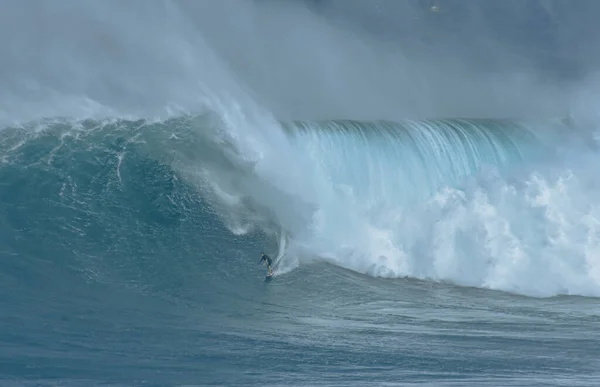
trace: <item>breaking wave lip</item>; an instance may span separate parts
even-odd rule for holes
[[[162,120],[48,121],[37,131],[22,127],[5,129],[1,132],[4,164],[26,162],[16,153],[43,132],[53,144],[44,162],[52,163],[56,158],[66,156],[57,151],[68,142],[74,147],[104,147],[114,155],[117,180],[122,179],[120,168],[133,151],[169,167],[208,202],[233,233],[243,235],[259,230],[278,238],[277,274],[284,274],[317,258],[370,276],[395,278],[412,277],[544,297],[560,294],[600,296],[600,215],[594,202],[599,186],[594,181],[593,167],[599,158],[585,131],[572,131],[563,119],[536,124],[511,120],[440,120],[393,122],[328,121],[320,122],[300,121],[281,123],[267,118],[262,126],[223,114],[210,113]]]
[[[299,262],[309,261],[316,256],[340,266],[373,276],[397,278],[416,277],[543,297],[564,294],[600,296],[599,258],[596,240],[600,229],[596,224],[597,211],[593,203],[597,188],[593,181],[593,167],[598,153],[589,133],[573,127],[568,119],[534,123],[512,120],[454,120],[411,121],[396,123],[386,121],[368,122],[351,121],[295,122],[282,124],[288,142],[279,162],[252,171],[256,179],[267,182],[267,190],[238,188],[270,211],[270,215],[290,236],[286,255]],[[310,181],[311,191],[287,179],[285,186],[268,179],[269,174],[298,171],[299,165]],[[298,189],[299,195],[272,195],[279,189],[288,193]],[[295,210],[303,219],[289,216]]]

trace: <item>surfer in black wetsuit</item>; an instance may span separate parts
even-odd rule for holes
[[[268,270],[268,276],[270,276],[273,274],[272,269],[272,259],[267,255],[263,252],[261,252],[261,259],[259,263],[263,263],[263,261],[266,262]]]

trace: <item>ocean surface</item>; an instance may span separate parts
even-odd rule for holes
[[[155,30],[134,28],[164,11],[141,5],[139,18],[120,22],[119,3],[79,3],[71,15],[68,1],[35,5],[48,22],[46,33],[23,25],[32,9],[15,2],[0,7],[30,35],[18,37],[8,56],[0,117],[0,386],[596,386],[600,385],[600,159],[596,121],[557,115],[532,115],[525,118],[365,118],[287,119],[232,86],[234,77],[205,76],[203,86],[190,83],[186,72],[170,77],[156,70],[176,59],[151,59],[162,41],[136,46],[135,53],[146,66],[129,66],[80,48],[100,25],[59,24],[58,20],[113,20],[115,37],[129,29],[121,43],[133,50],[132,42]],[[50,35],[34,67],[22,60],[16,51]],[[51,24],[82,32],[60,46]],[[275,277],[266,281],[266,268],[258,262],[263,251],[274,260]],[[174,32],[184,24],[169,24],[172,53],[185,46]],[[187,98],[197,85],[201,97]],[[166,108],[155,109],[164,96]]]

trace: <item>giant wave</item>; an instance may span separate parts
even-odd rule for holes
[[[197,116],[181,116],[164,120],[46,120],[2,129],[2,203],[4,241],[18,254],[34,256],[58,255],[92,278],[115,281],[115,270],[124,282],[152,288],[176,287],[160,274],[178,261],[181,274],[201,242],[207,255],[219,256],[219,248],[206,236],[216,232],[220,241],[229,238],[210,225],[218,218],[235,235],[247,235],[243,255],[254,257],[259,249],[286,244],[277,270],[280,274],[315,261],[324,261],[371,276],[397,278],[412,277],[538,296],[562,294],[600,295],[599,214],[593,199],[599,189],[593,182],[593,165],[597,158],[590,131],[578,129],[568,120],[543,121],[446,119],[422,121],[301,121],[281,122],[259,116],[253,120],[239,113],[210,111]],[[27,233],[30,243],[15,243],[21,234]],[[231,257],[220,257],[231,271]]]

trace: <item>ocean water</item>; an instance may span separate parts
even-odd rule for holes
[[[596,121],[549,114],[523,118],[355,118],[356,114],[323,119],[321,113],[290,119],[279,106],[268,109],[269,92],[252,97],[224,62],[185,20],[185,3],[104,2],[5,3],[5,26],[18,32],[8,49],[0,119],[0,385],[11,386],[552,386],[596,386],[600,381],[600,219]],[[331,111],[352,111],[365,100],[342,95]],[[266,268],[258,263],[262,250],[273,257],[275,276],[266,282]],[[36,47],[27,62],[18,54],[24,47]],[[208,2],[187,3],[190,13],[198,3],[203,11],[215,6]],[[250,4],[239,2],[242,27]],[[388,111],[363,104],[365,113]],[[306,110],[324,111],[321,101]]]

